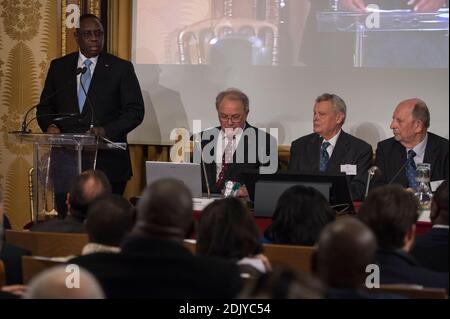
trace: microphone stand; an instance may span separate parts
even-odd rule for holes
[[[21,125],[21,133],[29,133],[27,129],[32,120],[37,119],[41,117],[37,115],[34,118],[27,122],[28,115],[29,115],[32,110],[38,107],[43,103],[46,102],[55,96],[59,93],[66,89],[68,85],[72,83],[73,79],[69,80],[64,86],[60,88],[44,98],[44,99],[32,107],[26,112]],[[78,68],[76,71],[75,80],[80,73],[85,73],[87,69],[86,67],[82,68]],[[42,116],[54,116],[59,115],[61,114],[56,114],[54,115],[50,114],[46,115],[45,114]]]
[[[207,196],[209,200],[211,197],[210,187],[209,184],[208,177],[207,173],[204,159],[201,145],[201,141],[197,138],[199,137],[197,135],[194,139],[194,144],[198,144],[200,146],[198,146],[200,153],[201,157],[201,161],[202,169],[204,174],[206,187],[207,189]]]
[[[376,166],[372,166],[368,171],[368,176],[367,180],[365,193],[364,198],[368,198],[367,197],[369,190],[370,183],[373,177],[378,169],[378,167]]]
[[[84,94],[85,94],[87,103],[88,103],[91,110],[91,119],[90,126],[89,130],[91,131],[93,129],[94,125],[94,110],[95,110],[92,102],[80,78],[80,85],[82,89]],[[126,150],[126,146],[121,145],[110,140],[105,137],[101,136],[100,137],[100,138],[109,144],[113,145],[114,147],[122,150]],[[82,67],[84,68],[79,69],[81,74],[82,74],[86,73],[87,69],[87,67]]]

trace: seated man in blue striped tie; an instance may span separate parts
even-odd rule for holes
[[[289,166],[289,170],[304,173],[318,173],[333,174],[345,173],[348,179],[352,196],[354,200],[360,200],[364,198],[367,171],[371,164],[372,156],[372,148],[368,143],[349,134],[343,131],[342,127],[345,122],[347,108],[344,100],[335,94],[325,93],[315,99],[313,122],[313,127],[314,133],[302,137],[292,142]]]
[[[415,176],[415,171],[417,164],[423,163],[427,163],[431,165],[431,181],[441,181],[449,178],[449,141],[428,131],[430,123],[430,114],[427,106],[425,102],[416,98],[400,101],[393,114],[390,127],[393,131],[394,136],[378,143],[376,154],[376,165],[380,170],[380,174],[374,178],[372,185],[374,187],[392,183],[399,184],[406,188],[415,189],[416,185]]]

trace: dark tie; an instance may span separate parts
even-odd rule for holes
[[[329,159],[329,155],[327,151],[328,146],[332,145],[328,142],[324,142],[321,146],[320,157],[320,165],[319,170],[322,172],[326,171],[327,166]]]
[[[90,66],[93,62],[89,59],[86,59],[83,64],[87,69],[87,71],[83,74],[81,75],[80,82],[80,86],[78,91],[78,95],[79,107],[80,113],[82,113],[86,98],[83,88],[83,86],[87,93],[88,92],[91,80],[91,73]]]
[[[416,166],[414,160],[414,158],[416,155],[415,151],[411,149],[411,150],[408,151],[407,160],[406,170],[406,174],[408,181],[408,186],[413,189],[415,190],[417,187],[417,183],[415,179],[416,173]]]

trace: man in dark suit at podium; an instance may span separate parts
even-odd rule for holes
[[[340,97],[334,94],[324,93],[315,100],[313,126],[314,133],[302,137],[292,142],[290,159],[289,164],[289,170],[304,173],[323,173],[334,174],[345,173],[349,182],[353,200],[362,200],[364,197],[366,181],[367,171],[371,164],[372,156],[372,148],[368,143],[345,132],[342,129],[346,116],[346,104]]]
[[[201,145],[206,176],[206,178],[202,169],[202,187],[204,192],[208,191],[207,182],[211,193],[221,193],[227,181],[239,182],[243,186],[243,181],[240,175],[243,171],[248,170],[260,169],[260,173],[264,172],[259,168],[267,169],[267,173],[275,173],[278,167],[278,148],[276,139],[268,133],[250,125],[246,120],[249,113],[249,99],[246,94],[237,89],[231,88],[225,91],[220,92],[216,98],[216,105],[220,126],[201,132]],[[248,195],[245,187],[241,187],[239,193],[242,198]],[[195,148],[199,150],[199,138],[194,135]]]
[[[80,25],[74,34],[80,51],[52,60],[41,97],[41,103],[37,110],[38,122],[43,132],[56,134],[61,133],[83,133],[90,132],[118,143],[127,143],[127,134],[142,122],[144,115],[144,103],[139,83],[131,63],[103,51],[104,43],[104,29],[99,18],[91,14],[85,14],[80,17]],[[129,153],[128,150],[98,150],[96,169],[104,171],[111,183],[114,193],[122,194],[125,188],[127,180],[132,176],[132,171]],[[78,116],[62,121],[55,121],[56,117],[49,114],[78,114]],[[65,193],[68,189],[56,191],[63,193],[63,202],[65,199]],[[88,95],[87,99],[84,90]]]

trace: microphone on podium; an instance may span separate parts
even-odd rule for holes
[[[38,115],[33,118],[29,121],[27,121],[29,113],[38,107],[42,104],[49,101],[49,100],[55,96],[68,88],[70,84],[72,84],[76,79],[76,77],[75,78],[70,80],[64,85],[49,95],[44,98],[35,105],[33,106],[26,112],[22,121],[21,128],[21,133],[29,133],[28,127],[31,122],[36,119],[48,116],[64,116],[68,113],[58,114],[50,114],[38,116]],[[76,71],[76,76],[80,74],[86,72],[86,68],[78,68]]]
[[[379,170],[380,169],[376,166],[373,166],[368,169],[368,176],[366,186],[365,196],[364,197],[366,198],[368,194],[369,190],[370,183],[373,177]]]
[[[195,134],[195,135],[193,138],[194,145],[198,145],[198,148],[200,152],[201,156],[201,164],[204,175],[207,192],[208,199],[211,198],[211,195],[209,183],[209,179],[207,173],[202,149],[201,142],[200,134]]]
[[[404,170],[410,159],[413,159],[416,155],[415,153],[411,156],[412,155],[408,155],[406,161],[404,163],[396,173],[393,178],[389,181],[388,185],[391,185],[402,171]]]

